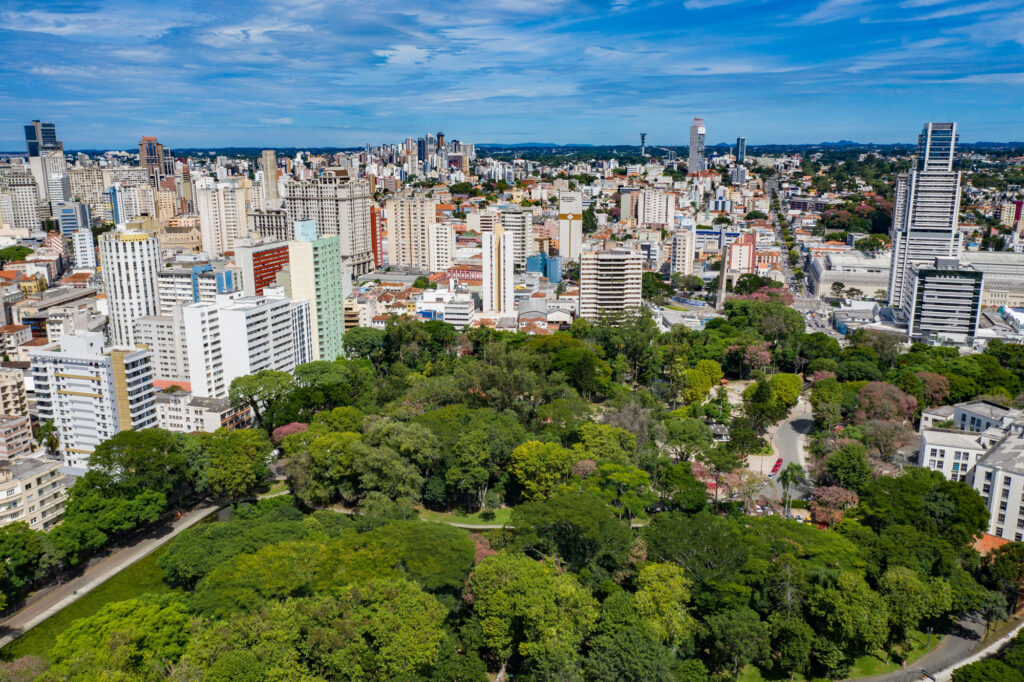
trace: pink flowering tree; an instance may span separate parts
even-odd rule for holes
[[[903,422],[911,420],[916,412],[918,406],[917,399],[888,382],[874,381],[863,386],[858,394],[858,409],[856,413],[857,421],[862,422],[869,420],[893,420]]]
[[[308,428],[308,424],[297,422],[293,422],[276,428],[272,433],[271,439],[274,444],[280,444],[283,439],[288,436],[306,431]]]
[[[813,520],[817,523],[828,526],[834,526],[843,520],[846,509],[857,504],[859,500],[857,496],[853,491],[837,486],[818,487],[814,492],[809,506]]]

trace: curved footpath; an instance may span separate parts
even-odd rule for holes
[[[0,649],[28,630],[69,605],[124,569],[140,560],[174,538],[181,532],[218,511],[221,505],[207,504],[189,510],[169,523],[160,524],[152,528],[133,544],[118,550],[92,563],[78,576],[70,581],[36,593],[26,601],[24,606],[0,623]]]

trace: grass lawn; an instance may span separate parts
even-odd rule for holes
[[[260,493],[260,497],[266,496],[270,496],[288,492],[288,482],[283,480],[271,482],[269,486],[266,486],[266,490]]]
[[[862,656],[856,660],[846,679],[853,679],[882,674],[898,670],[905,666],[891,659],[889,665],[885,665],[885,652],[880,650],[872,654]],[[914,662],[929,650],[937,645],[943,636],[932,634],[930,647],[926,647],[927,639],[927,634],[913,630],[910,636],[913,647],[906,660],[907,664]],[[766,682],[775,678],[766,677],[762,671],[754,666],[748,665],[741,672],[738,678],[738,682]],[[797,675],[792,679],[799,682],[807,679],[801,675]]]
[[[163,545],[152,553],[118,573],[67,607],[40,623],[0,650],[0,660],[12,660],[27,655],[45,657],[59,633],[66,629],[74,620],[94,614],[107,603],[129,599],[145,593],[162,593],[178,591],[163,582],[163,573],[156,562],[168,545]]]
[[[449,512],[439,512],[423,509],[418,510],[421,519],[433,522],[490,525],[503,525],[509,522],[512,510],[511,508],[501,508],[493,510],[495,516],[491,519],[484,519],[480,513],[467,513],[459,511]]]

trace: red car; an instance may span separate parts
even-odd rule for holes
[[[771,472],[769,476],[770,478],[775,476],[781,468],[783,462],[783,458],[779,457],[772,468]]]

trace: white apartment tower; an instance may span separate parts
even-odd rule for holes
[[[902,304],[911,269],[914,264],[933,262],[935,258],[956,257],[959,252],[958,218],[960,195],[960,172],[953,169],[956,142],[958,137],[955,123],[926,123],[921,133],[915,167],[909,173],[898,175],[895,196],[892,233],[893,251],[888,292],[890,305],[896,307]]]
[[[580,316],[593,320],[605,315],[612,315],[634,312],[640,308],[642,302],[641,295],[643,256],[640,251],[627,248],[617,248],[608,250],[588,250],[580,253]]]
[[[89,269],[95,269],[97,264],[94,239],[91,229],[86,227],[75,230],[71,234],[71,240],[74,257],[74,263],[76,268]]]
[[[456,237],[453,224],[448,223],[434,223],[429,226],[429,269],[432,273],[446,270],[453,266],[456,247]]]
[[[350,170],[341,168],[326,168],[318,178],[308,182],[291,181],[286,184],[285,209],[293,222],[310,219],[315,220],[319,235],[337,236],[342,260],[348,264],[354,276],[364,274],[374,270],[370,219],[371,196],[368,181],[350,176]]]
[[[579,258],[583,240],[582,223],[583,206],[582,193],[574,191],[560,191],[558,196],[559,204],[558,214],[559,236],[559,255],[566,261],[572,261]]]
[[[982,272],[960,264],[957,258],[934,258],[932,263],[913,263],[903,286],[903,299],[901,307],[908,325],[908,338],[913,342],[931,343],[945,341],[968,346],[972,345],[976,336],[980,313],[984,276]]]
[[[160,262],[160,244],[157,235],[143,232],[118,231],[102,234],[99,241],[103,283],[109,309],[109,333],[114,346],[135,346],[134,322],[137,318],[158,313],[157,273]]]
[[[204,180],[196,186],[196,203],[199,216],[202,245],[203,250],[212,257],[217,257],[234,248],[236,242],[247,235],[247,222],[245,196],[244,190],[234,183],[216,183]]]
[[[226,397],[233,379],[267,369],[292,372],[297,365],[296,358],[306,358],[312,355],[312,339],[310,334],[296,337],[293,322],[293,305],[309,310],[309,300],[293,301],[283,296],[243,296],[239,294],[220,294],[215,301],[182,306],[189,381],[194,395],[213,398]]]
[[[696,173],[706,170],[705,147],[706,128],[702,118],[694,118],[690,128],[689,147],[689,151],[687,169],[689,173]]]
[[[668,228],[672,227],[675,217],[675,196],[657,189],[644,189],[639,192],[637,207],[637,223],[642,227],[658,225]]]
[[[673,233],[671,244],[672,248],[671,259],[671,273],[688,276],[693,274],[693,268],[695,248],[695,231],[691,229],[683,229]]]
[[[88,468],[88,459],[94,448],[120,431],[144,429],[156,426],[155,392],[150,351],[136,348],[104,347],[102,334],[98,332],[78,332],[62,336],[58,342],[30,351],[31,367],[39,419],[44,422],[52,419],[58,433],[59,449],[66,466],[81,469]]]
[[[514,241],[511,234],[506,233],[499,224],[493,232],[486,232],[481,235],[482,250],[483,291],[482,308],[486,313],[492,311],[508,315],[514,314]]]
[[[388,249],[388,264],[393,267],[398,266],[415,267],[423,269],[430,269],[430,228],[436,221],[436,200],[422,195],[391,199],[386,202]]]
[[[525,211],[510,210],[502,212],[500,218],[501,225],[506,235],[510,235],[513,242],[513,255],[515,267],[520,270],[525,270],[527,258],[529,254],[532,240],[532,214]]]

